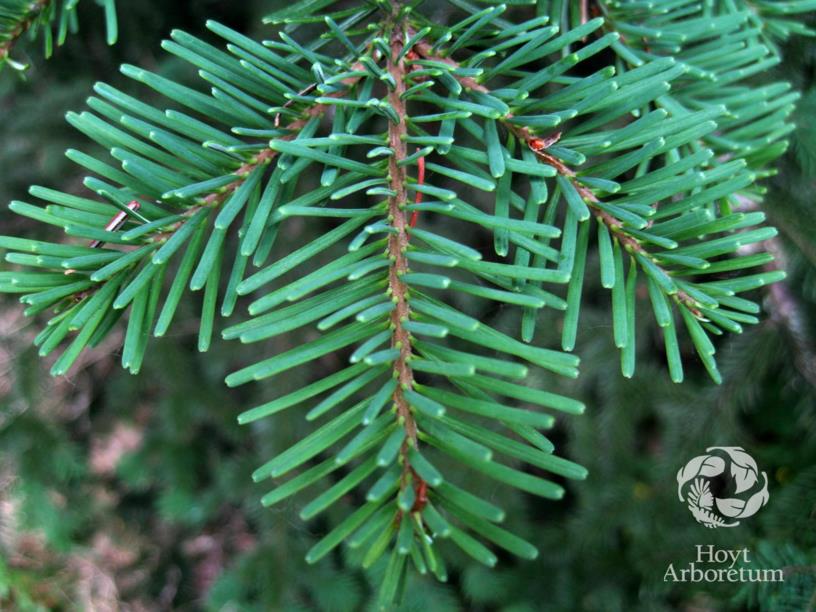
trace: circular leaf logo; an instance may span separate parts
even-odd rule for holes
[[[677,473],[678,493],[679,500],[687,502],[690,511],[696,520],[707,528],[732,527],[739,525],[739,520],[753,516],[769,500],[767,476],[765,472],[759,472],[756,461],[740,447],[712,447],[705,450],[707,454],[694,457]]]

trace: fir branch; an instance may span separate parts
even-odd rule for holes
[[[446,539],[482,564],[493,566],[498,558],[477,536],[526,559],[537,556],[536,547],[499,527],[505,511],[448,480],[445,456],[500,483],[550,499],[563,497],[564,487],[522,467],[528,464],[568,478],[585,478],[584,468],[552,454],[553,445],[538,431],[554,425],[553,412],[581,414],[582,402],[525,384],[530,365],[575,378],[580,359],[571,353],[577,331],[592,215],[597,218],[601,284],[612,291],[612,325],[624,376],[634,374],[638,269],[645,271],[655,318],[663,330],[671,378],[683,379],[675,322],[678,311],[707,370],[718,380],[710,333],[740,332],[742,323],[756,323],[759,306],[736,295],[779,279],[779,271],[740,277],[707,276],[766,264],[767,255],[718,259],[775,234],[771,227],[742,231],[765,221],[761,213],[731,213],[730,194],[755,182],[742,159],[729,161],[697,147],[700,138],[716,139],[722,108],[659,108],[674,81],[698,93],[701,87],[671,57],[652,60],[616,76],[612,66],[590,74],[573,67],[618,43],[618,31],[590,40],[603,21],[582,16],[562,34],[541,16],[514,25],[498,18],[505,6],[480,9],[460,3],[469,16],[451,27],[434,23],[410,6],[388,1],[324,14],[334,0],[303,0],[269,18],[291,26],[263,45],[212,21],[207,27],[229,42],[226,52],[181,31],[163,47],[199,69],[209,94],[133,66],[122,67],[126,75],[165,95],[182,108],[162,111],[103,84],[88,111],[68,120],[108,150],[121,168],[74,150],[68,155],[96,175],[85,181],[104,203],[36,187],[30,192],[46,206],[14,202],[11,210],[101,244],[123,245],[103,249],[0,237],[10,263],[31,269],[0,273],[0,292],[20,293],[30,315],[53,309],[52,319],[35,343],[45,355],[76,331],[53,372],[63,374],[85,348],[104,338],[127,307],[129,311],[122,361],[133,373],[139,370],[151,328],[158,337],[168,330],[185,289],[204,290],[198,346],[209,349],[224,261],[232,261],[220,314],[230,316],[239,297],[268,289],[249,304],[249,318],[224,329],[223,338],[252,344],[308,327],[308,340],[257,360],[226,376],[230,387],[283,376],[349,350],[344,367],[244,412],[238,422],[249,423],[297,406],[320,425],[254,471],[253,480],[276,479],[263,504],[274,505],[310,486],[323,487],[300,512],[304,520],[354,500],[354,509],[309,550],[307,561],[316,563],[345,541],[352,550],[364,545],[361,565],[366,569],[391,550],[382,585],[385,605],[398,600],[409,562],[445,581],[447,572],[437,541]],[[522,307],[520,340],[457,308],[459,296]],[[532,344],[538,314],[545,306],[565,311],[561,352]],[[291,233],[295,243],[272,257],[292,218],[331,220],[331,229]],[[298,25],[324,21],[328,29],[313,41],[296,40]],[[162,310],[157,313],[168,263],[179,257]],[[491,233],[496,259],[487,260],[475,234]],[[412,227],[419,210],[439,218],[433,225]],[[466,200],[475,191],[495,194],[494,204]],[[436,107],[431,114],[412,116],[414,105]],[[548,284],[566,288],[566,300],[547,290]],[[113,213],[127,221],[121,229],[107,222]],[[424,180],[425,161],[439,184]],[[504,80],[500,90],[487,86],[495,76]],[[317,171],[319,186],[300,177]]]
[[[18,40],[33,26],[52,0],[31,0],[25,8],[22,14],[17,16],[17,24],[8,31],[0,33],[0,66],[6,61]]]
[[[576,172],[566,164],[547,151],[549,147],[557,143],[561,136],[560,131],[544,139],[536,135],[527,127],[515,124],[510,121],[513,117],[513,113],[508,113],[498,119],[501,124],[547,164],[554,168],[559,174],[568,180],[587,203],[595,209],[595,216],[599,223],[603,223],[614,235],[627,252],[645,257],[651,261],[657,269],[667,276],[671,275],[639,240],[627,232],[624,224],[610,213],[597,207],[600,201],[593,191],[576,180]],[[417,53],[428,60],[444,63],[456,70],[462,66],[454,59],[436,54],[429,43],[420,40],[415,46]],[[679,305],[684,306],[698,318],[703,318],[695,299],[683,290],[679,290],[671,296]],[[452,72],[465,89],[489,95],[494,95],[491,90],[474,78],[462,76]]]
[[[251,161],[244,164],[235,172],[236,180],[222,188],[205,196],[202,206],[216,206],[222,203],[227,197],[241,186],[252,172],[259,168],[269,165],[280,152],[271,148],[263,148]],[[287,124],[284,128],[287,133],[280,136],[276,140],[285,141],[294,140],[310,119],[318,117],[327,111],[332,106],[325,102],[310,102],[302,112],[301,116]],[[358,82],[360,77],[354,77],[344,78],[341,82],[347,89],[352,87]],[[330,98],[341,98],[345,93],[345,89],[325,95]],[[358,62],[353,65],[352,70],[363,70],[362,64]],[[277,125],[278,118],[274,121]]]
[[[0,9],[0,69],[6,63],[16,70],[25,70],[27,65],[12,61],[11,54],[18,41],[27,33],[43,33],[44,56],[49,59],[55,46],[59,47],[64,43],[69,32],[75,32],[77,28],[76,15],[79,0],[59,3],[49,0],[4,0]],[[106,39],[109,45],[114,45],[118,37],[118,24],[115,0],[99,0],[95,2],[104,10]]]
[[[252,174],[270,165],[279,154],[277,150],[267,147],[258,152],[251,160],[243,164],[234,172],[235,180],[216,190],[202,195],[180,215],[180,219],[165,227],[157,228],[147,236],[146,240],[150,243],[161,245],[165,243],[202,209],[216,209],[220,206],[245,183]],[[320,116],[331,107],[328,103],[311,102],[301,111],[301,115],[287,124],[284,129],[287,133],[279,136],[277,140],[288,141],[295,139],[302,128],[312,119]],[[89,288],[78,291],[68,298],[79,300],[88,297],[104,287],[105,282]],[[354,86],[360,77],[350,77],[340,81],[347,89]],[[326,97],[340,97],[345,93],[344,89],[330,94]],[[103,245],[102,241],[96,240],[91,246],[95,248]],[[132,265],[138,265],[139,261],[135,260]],[[356,63],[355,69],[360,68],[360,64]],[[132,250],[139,250],[135,244]]]

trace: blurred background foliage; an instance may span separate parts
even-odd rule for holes
[[[565,456],[590,468],[588,480],[570,484],[563,502],[548,502],[505,490],[481,490],[486,498],[500,497],[516,532],[535,542],[543,553],[535,563],[502,558],[497,572],[456,557],[447,586],[428,580],[409,585],[404,610],[598,611],[663,610],[813,610],[816,605],[816,217],[813,212],[816,187],[816,42],[795,38],[783,47],[785,61],[761,80],[788,79],[802,94],[791,147],[768,186],[764,210],[781,232],[771,245],[789,280],[764,291],[765,320],[739,336],[723,338],[718,350],[725,383],[715,388],[687,345],[687,382],[678,386],[669,382],[657,329],[639,331],[639,368],[633,380],[622,379],[612,341],[608,294],[599,288],[587,303],[577,345],[583,374],[573,383],[544,376],[536,382],[587,402],[587,414],[561,425],[554,435]],[[344,552],[311,568],[302,557],[326,525],[299,522],[297,502],[265,511],[258,503],[263,491],[247,477],[256,465],[305,431],[299,418],[277,418],[239,429],[234,416],[270,391],[263,386],[227,392],[221,380],[237,363],[232,346],[216,343],[209,353],[199,354],[195,345],[197,305],[188,303],[189,335],[183,331],[157,342],[139,378],[121,371],[116,360],[121,338],[113,338],[85,359],[70,377],[52,380],[32,349],[35,326],[12,299],[2,298],[0,318],[0,610],[309,610],[338,612],[369,609],[381,567],[360,573]],[[116,69],[125,61],[178,77],[178,63],[160,51],[159,42],[175,27],[206,37],[204,21],[212,18],[251,35],[264,36],[261,15],[283,4],[274,0],[228,3],[206,0],[174,3],[140,0],[119,8],[119,44],[108,48],[96,6],[79,15],[82,31],[46,63],[31,45],[15,47],[16,56],[33,64],[23,81],[9,69],[0,74],[0,202],[22,197],[31,183],[81,191],[82,173],[63,156],[65,148],[88,143],[63,120],[65,111],[80,109],[95,80],[103,79],[127,91],[131,85]],[[697,524],[676,497],[676,472],[687,460],[714,445],[742,445],[769,474],[771,501],[759,514],[736,529],[711,531]],[[751,550],[752,567],[784,568],[784,585],[699,585],[663,582],[668,563],[683,566],[694,560],[696,543]],[[560,343],[560,313],[547,309],[538,341],[553,348]],[[31,234],[25,219],[9,214],[0,206],[2,234]],[[517,310],[489,312],[493,326],[517,327]],[[263,350],[280,350],[299,340],[290,336]],[[596,260],[587,273],[598,275]]]

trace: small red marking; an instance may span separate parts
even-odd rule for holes
[[[420,157],[418,160],[418,176],[417,181],[418,185],[424,185],[425,175],[425,164],[424,157]],[[414,210],[409,221],[409,225],[411,228],[415,227],[418,220],[419,210]],[[415,204],[421,204],[423,195],[421,192],[417,191],[415,195]]]
[[[529,147],[534,151],[539,151],[546,148],[546,142],[542,139],[538,138],[534,138],[529,141]]]
[[[428,502],[427,491],[427,482],[423,480],[419,480],[416,487],[416,499],[412,511],[413,512],[421,511]]]
[[[560,140],[561,132],[557,132],[549,136],[543,138],[539,137],[530,137],[527,142],[530,149],[537,153],[540,153],[557,143]]]

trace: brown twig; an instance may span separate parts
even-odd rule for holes
[[[409,268],[406,255],[409,239],[409,223],[403,207],[408,200],[406,167],[399,163],[408,156],[406,143],[407,129],[405,119],[407,112],[402,95],[405,91],[406,70],[403,59],[397,59],[402,50],[404,32],[398,23],[393,30],[391,40],[391,54],[387,59],[387,69],[396,84],[388,94],[388,101],[399,117],[399,123],[389,122],[388,136],[390,148],[395,152],[389,159],[389,176],[390,186],[395,195],[391,196],[388,201],[389,221],[396,232],[389,236],[387,250],[392,264],[389,270],[388,288],[395,305],[391,320],[392,337],[391,346],[400,350],[393,366],[399,384],[394,391],[393,400],[399,420],[407,435],[400,450],[403,464],[402,487],[408,486],[408,480],[412,473],[407,454],[411,446],[415,446],[417,442],[417,425],[403,391],[413,388],[414,378],[410,363],[412,355],[410,334],[403,324],[410,319],[411,312],[407,297],[408,289],[401,277]]]
[[[392,338],[391,346],[399,349],[400,353],[393,366],[399,383],[394,392],[393,399],[398,419],[406,435],[400,450],[402,465],[400,488],[414,487],[416,498],[410,512],[421,512],[427,502],[427,483],[413,470],[408,455],[410,448],[417,446],[417,424],[403,391],[413,388],[414,377],[410,362],[412,356],[411,337],[403,324],[410,319],[411,311],[408,301],[408,289],[401,277],[409,268],[406,254],[409,240],[409,230],[416,222],[417,214],[416,210],[408,220],[403,207],[408,202],[407,183],[408,177],[405,165],[399,163],[408,157],[406,144],[407,130],[406,119],[407,111],[403,95],[406,89],[407,71],[402,53],[407,29],[400,19],[400,3],[396,0],[392,0],[392,11],[391,54],[386,59],[387,69],[395,84],[394,89],[389,91],[388,100],[399,119],[398,123],[389,122],[388,139],[394,154],[389,159],[389,175],[390,185],[395,194],[388,200],[389,220],[396,233],[389,235],[387,250],[392,264],[389,270],[389,292],[397,304],[391,318]],[[424,182],[424,159],[419,159],[418,183]],[[404,512],[398,511],[394,521],[399,522],[403,517]],[[418,192],[414,203],[422,202],[422,194]]]

